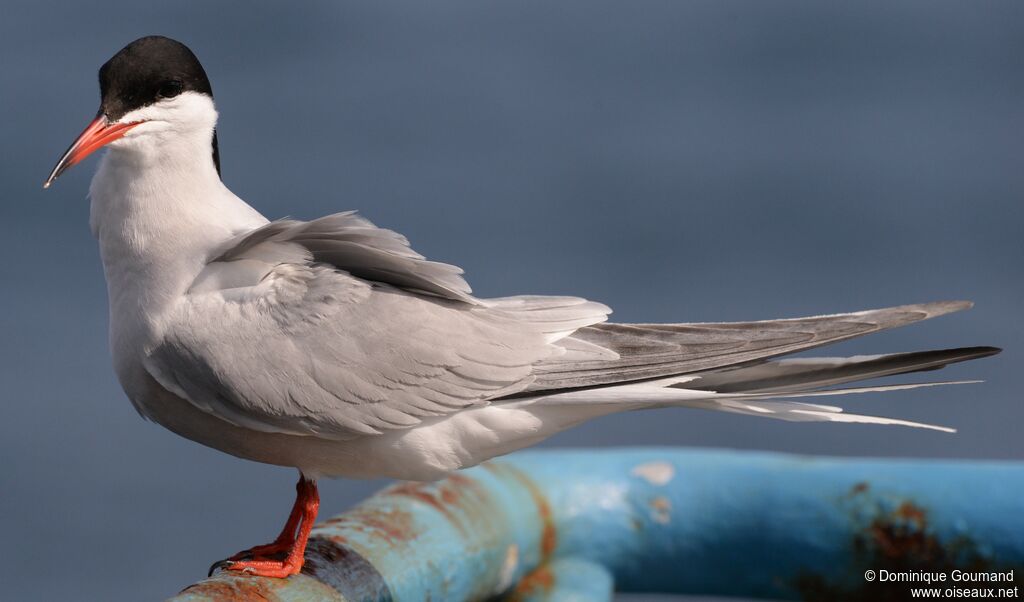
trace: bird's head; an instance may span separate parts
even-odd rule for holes
[[[163,149],[176,148],[182,143],[199,140],[203,144],[212,144],[212,159],[220,171],[214,129],[217,117],[210,83],[202,66],[190,49],[182,43],[163,36],[148,36],[134,41],[119,51],[99,69],[101,104],[96,117],[60,158],[43,187],[47,187],[66,170],[97,150],[107,145],[127,150],[137,150],[142,155],[160,160]]]

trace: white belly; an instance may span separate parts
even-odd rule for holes
[[[449,473],[532,444],[570,426],[555,416],[537,416],[532,408],[487,406],[424,422],[416,428],[386,432],[380,435],[362,435],[346,440],[263,432],[236,426],[205,412],[160,386],[154,379],[145,374],[146,384],[132,396],[133,401],[146,416],[179,435],[207,446],[244,459],[276,465],[296,467],[309,477],[386,478],[423,481],[435,480]]]

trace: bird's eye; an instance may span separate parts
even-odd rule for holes
[[[182,83],[179,81],[169,81],[162,84],[158,91],[158,97],[163,98],[172,98],[180,94],[182,90]]]

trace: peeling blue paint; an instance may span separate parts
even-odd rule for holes
[[[612,584],[618,591],[678,593],[777,599],[877,599],[880,585],[864,583],[863,570],[889,567],[949,569],[958,566],[1015,569],[1019,580],[1024,576],[1024,463],[820,458],[761,453],[675,449],[524,451],[430,484],[397,483],[352,509],[317,526],[305,573],[284,581],[221,573],[184,591],[174,602],[244,599],[254,591],[268,600],[419,601],[487,600],[499,595],[516,600],[610,599]]]

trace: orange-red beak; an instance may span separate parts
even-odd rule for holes
[[[100,113],[79,136],[63,155],[54,168],[44,184],[43,188],[48,188],[64,171],[80,162],[87,156],[109,143],[121,138],[129,130],[143,122],[127,123],[110,123],[104,114]]]

